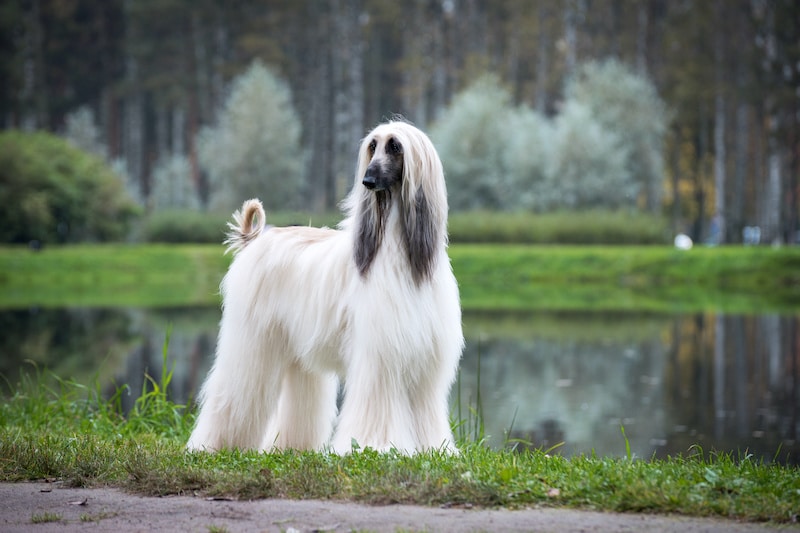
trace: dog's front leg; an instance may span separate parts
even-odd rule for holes
[[[356,444],[361,450],[368,447],[380,451],[395,449],[404,453],[412,453],[416,450],[413,426],[412,414],[407,385],[394,369],[388,370],[370,357],[354,361],[347,373],[344,398],[337,427],[331,444],[334,451],[340,454],[350,453]]]

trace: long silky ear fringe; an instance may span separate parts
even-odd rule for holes
[[[406,211],[402,220],[402,228],[413,277],[417,285],[431,278],[435,267],[436,253],[441,244],[443,239],[433,211],[433,207],[428,201],[424,190],[421,186],[417,191],[412,205],[403,206]]]
[[[266,220],[265,213],[261,202],[257,199],[251,199],[244,202],[241,209],[234,212],[233,217],[234,223],[228,222],[228,228],[231,230],[226,234],[226,238],[222,243],[228,246],[225,253],[232,252],[234,255],[241,250],[261,233],[265,226]]]

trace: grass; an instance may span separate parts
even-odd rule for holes
[[[461,245],[450,250],[453,267],[460,284],[462,300],[466,308],[486,310],[501,309],[525,310],[529,309],[680,312],[712,310],[730,312],[792,311],[800,308],[800,248],[779,249],[734,247],[698,248],[685,252],[670,247],[473,245]]]
[[[685,253],[666,246],[535,246],[527,245],[455,244],[448,249],[461,290],[462,306],[468,310],[628,310],[666,312],[711,311],[738,312],[785,312],[800,309],[800,248],[739,247],[697,248]],[[220,245],[154,245],[52,246],[37,254],[21,247],[0,247],[0,308],[78,306],[115,306],[164,307],[219,304],[218,284],[230,260]]]
[[[216,453],[186,452],[183,447],[194,420],[191,411],[168,400],[165,392],[172,374],[166,372],[161,382],[150,381],[130,415],[123,417],[116,397],[104,401],[96,390],[43,373],[24,376],[14,393],[0,408],[0,481],[58,478],[68,486],[94,487],[113,486],[144,495],[190,494],[245,499],[265,498],[330,499],[379,504],[399,503],[517,507],[534,505],[625,512],[670,513],[786,523],[794,521],[800,508],[800,470],[796,467],[762,463],[750,457],[708,453],[696,448],[687,455],[663,459],[640,460],[630,455],[617,458],[589,455],[570,458],[551,456],[544,450],[491,450],[470,436],[460,442],[457,456],[434,451],[408,456],[365,449],[345,456],[316,452],[288,451],[269,454],[231,450]],[[624,431],[619,445],[625,445]]]
[[[55,522],[58,522],[62,520],[62,516],[56,513],[45,512],[40,514],[31,514],[31,523],[36,524]]]

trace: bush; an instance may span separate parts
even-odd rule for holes
[[[200,211],[184,209],[166,209],[154,212],[147,217],[144,223],[142,234],[142,239],[147,242],[176,243],[221,243],[227,230],[226,221],[231,219],[229,215],[213,214]]]
[[[204,243],[219,244],[223,241],[228,230],[227,222],[231,221],[231,214],[202,212],[193,210],[170,209],[155,212],[148,216],[143,226],[142,239],[147,242],[180,243]],[[309,225],[317,227],[323,226],[334,227],[341,219],[341,213],[333,213],[312,214],[304,212],[274,212],[268,209],[266,215],[268,224],[277,226],[300,225],[304,226]]]
[[[670,240],[668,225],[664,218],[644,213],[625,210],[613,211],[595,210],[576,212],[557,212],[538,214],[522,212],[511,213],[495,212],[464,212],[451,214],[448,223],[450,243],[491,243],[560,244],[668,244]]]
[[[0,133],[0,196],[4,204],[0,212],[0,242],[25,243],[36,240],[48,243],[62,243],[86,241],[114,241],[126,237],[130,224],[139,213],[139,209],[126,192],[122,181],[102,160],[75,147],[66,140],[44,132],[30,133],[8,131]]]

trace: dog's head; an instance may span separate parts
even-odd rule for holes
[[[345,205],[358,222],[358,238],[356,248],[356,261],[361,273],[365,275],[380,246],[390,211],[394,206],[400,210],[398,229],[402,234],[414,279],[419,283],[431,275],[437,252],[446,242],[447,197],[442,164],[432,143],[424,133],[412,125],[401,120],[394,120],[375,127],[363,140],[360,147],[354,187]]]
[[[362,179],[362,185],[370,190],[377,191],[390,190],[399,186],[402,182],[404,164],[404,148],[399,139],[391,132],[384,129],[380,131],[375,130],[365,141],[366,145],[366,155],[370,160]]]
[[[446,216],[447,206],[447,198],[442,166],[436,150],[426,134],[411,124],[401,120],[393,120],[377,126],[361,141],[355,187],[362,187],[374,192],[388,191],[390,195],[398,191],[402,191],[402,200],[407,206],[412,206],[419,201],[419,195],[424,195],[428,201],[435,201]]]

